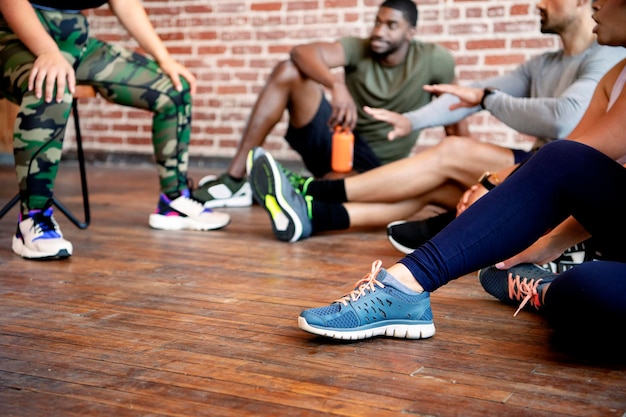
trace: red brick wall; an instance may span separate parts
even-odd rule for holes
[[[198,78],[198,92],[194,100],[191,156],[232,156],[251,107],[273,65],[288,56],[288,52],[293,45],[314,40],[333,40],[342,35],[368,35],[380,0],[144,0],[143,4],[158,32],[174,56],[190,68]],[[541,35],[533,2],[520,0],[419,0],[418,37],[424,40],[441,43],[451,50],[457,61],[457,73],[461,83],[506,72],[529,57],[559,46],[557,37]],[[87,149],[124,153],[151,153],[150,138],[151,121],[149,113],[106,103],[98,99],[81,104],[82,123]],[[516,134],[492,118],[482,113],[471,118],[470,130],[475,137],[514,147],[527,147],[529,139]],[[92,34],[105,40],[136,48],[134,43],[105,7],[90,12]],[[280,136],[286,127],[284,118],[268,138],[267,146],[275,150],[277,157],[296,158]],[[441,136],[441,129],[432,129],[423,133],[420,144],[431,144]],[[72,129],[68,133],[68,145],[72,146]]]

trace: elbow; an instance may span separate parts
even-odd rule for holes
[[[589,103],[589,101],[585,103],[569,100],[556,108],[553,115],[553,133],[552,137],[559,138],[565,138],[573,131],[582,118]]]
[[[575,127],[576,123],[569,122],[565,120],[560,120],[555,123],[553,133],[550,137],[557,138],[564,138],[568,137]]]

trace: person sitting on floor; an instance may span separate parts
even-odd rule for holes
[[[599,339],[616,335],[626,319],[626,219],[623,208],[626,185],[626,166],[616,162],[626,154],[626,59],[619,63],[603,77],[583,118],[568,140],[554,141],[545,145],[502,182],[471,205],[433,238],[385,270],[379,261],[374,262],[370,273],[358,283],[353,291],[328,306],[304,310],[298,318],[299,328],[314,334],[337,339],[362,339],[382,335],[403,338],[427,338],[436,334],[429,294],[453,280],[478,270],[481,283],[487,292],[507,303],[518,303],[544,313],[555,330],[561,334],[573,334]],[[622,0],[595,0],[593,4],[595,28],[600,44],[626,46],[626,2]],[[533,266],[555,258],[566,248],[593,236],[601,260],[580,264],[559,274],[549,273]]]
[[[592,30],[594,23],[591,17],[591,0],[576,2],[565,0],[540,1],[537,5],[541,13],[541,28],[544,33],[559,33],[563,46],[561,50],[542,54],[528,61],[509,74],[482,82],[479,87],[441,86],[432,88],[449,92],[428,105],[407,115],[416,123],[426,123],[430,126],[439,123],[448,123],[485,108],[510,126],[524,133],[537,136],[540,143],[556,138],[566,137],[578,123],[589,103],[597,83],[608,70],[626,56],[625,49],[598,45]],[[405,243],[406,252],[428,239],[455,216],[455,208],[465,189],[473,185],[484,171],[495,172],[521,162],[532,155],[532,151],[513,150],[467,137],[448,136],[439,143],[412,156],[345,179],[321,179],[304,178],[281,167],[288,180],[305,198],[307,205],[303,212],[310,214],[311,233],[365,226],[382,226],[411,216],[430,203],[450,209],[450,213],[436,217],[429,223],[438,222],[437,227],[430,227],[425,236],[409,230],[409,237],[414,236],[414,242]],[[396,117],[378,116],[383,120],[400,124],[396,119],[407,121],[406,131],[410,130],[409,119],[399,114],[380,109],[375,112]],[[308,237],[279,232],[280,240],[295,241]],[[277,215],[278,210],[268,206],[270,217]],[[397,126],[390,134],[392,138],[399,134]],[[499,90],[491,90],[483,86],[494,86]],[[281,230],[281,225],[274,225],[274,230]],[[265,198],[262,194],[259,199],[262,203]],[[449,93],[454,92],[463,99]]]
[[[355,136],[353,172],[362,172],[408,156],[420,134],[418,129],[391,142],[386,139],[388,125],[365,114],[363,106],[385,107],[400,112],[409,111],[429,103],[434,96],[421,87],[433,83],[449,83],[454,81],[455,71],[454,59],[448,50],[437,44],[422,42],[414,39],[418,16],[417,6],[410,0],[386,0],[380,6],[369,38],[343,37],[333,42],[315,42],[294,47],[289,59],[276,65],[253,107],[234,157],[225,172],[216,177],[210,176],[201,179],[193,196],[205,202],[205,207],[230,207],[249,206],[252,202],[252,194],[246,178],[246,156],[251,149],[263,144],[267,136],[282,117],[286,109],[289,114],[289,124],[285,137],[291,148],[298,152],[308,170],[318,179],[331,173],[331,142],[334,127],[338,125],[352,129]],[[465,123],[449,125],[445,129],[448,134],[467,134]],[[332,69],[343,68],[344,79],[339,81]],[[324,88],[331,94],[331,102],[325,98]]]

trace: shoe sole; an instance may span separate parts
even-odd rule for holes
[[[406,221],[401,220],[403,221],[395,221],[387,225],[387,231],[388,239],[394,248],[401,252],[405,254],[409,254],[413,252],[415,249],[403,245],[395,240],[390,233],[390,228],[393,226],[406,223]]]
[[[254,163],[258,158],[266,154],[264,149],[261,147],[255,147],[249,151],[246,160],[246,175],[250,180]],[[252,189],[252,198],[255,203],[259,205],[263,206],[263,202],[259,200],[257,196]],[[251,188],[253,188],[252,185],[249,179],[249,183]]]
[[[72,254],[73,248],[71,247],[67,249],[62,249],[55,253],[45,253],[33,251],[29,249],[23,244],[22,240],[14,236],[12,244],[12,249],[15,254],[25,259],[34,260],[60,260],[69,258]]]
[[[254,160],[249,178],[252,182],[251,186],[255,200],[263,207],[270,217],[274,234],[278,240],[289,242],[294,242],[300,240],[303,236],[303,224],[295,211],[287,201],[283,194],[283,186],[281,172],[278,167],[272,156],[267,153]],[[263,190],[259,192],[259,182],[257,182],[258,177],[265,179]],[[266,164],[258,163],[265,158]]]
[[[203,203],[203,207],[212,209],[215,208],[235,208],[248,207],[252,205],[252,198],[251,194],[246,196],[233,197],[226,199],[220,199],[210,200]]]
[[[230,219],[225,222],[219,222],[212,224],[200,223],[188,218],[176,216],[166,216],[154,213],[149,216],[149,226],[154,229],[171,231],[186,230],[205,231],[222,229],[230,223]]]
[[[432,337],[435,333],[435,327],[433,323],[415,324],[389,324],[381,326],[346,331],[338,329],[321,328],[310,325],[301,315],[298,319],[299,328],[310,333],[339,340],[358,340],[381,336],[408,339],[422,339]]]

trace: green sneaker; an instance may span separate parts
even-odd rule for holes
[[[205,208],[232,207],[246,207],[252,205],[252,192],[249,184],[247,180],[243,179],[239,181],[233,180],[228,174],[224,173],[218,177],[211,175],[203,177],[199,182],[198,188],[192,191],[193,198],[198,201],[202,202]]]
[[[255,200],[263,207],[268,214],[272,223],[273,232],[277,239],[288,242],[294,242],[309,237],[312,233],[312,223],[309,217],[309,205],[305,196],[301,195],[292,187],[285,174],[279,167],[277,163],[269,153],[265,153],[257,158],[252,157],[253,161],[249,173],[249,179]]]

